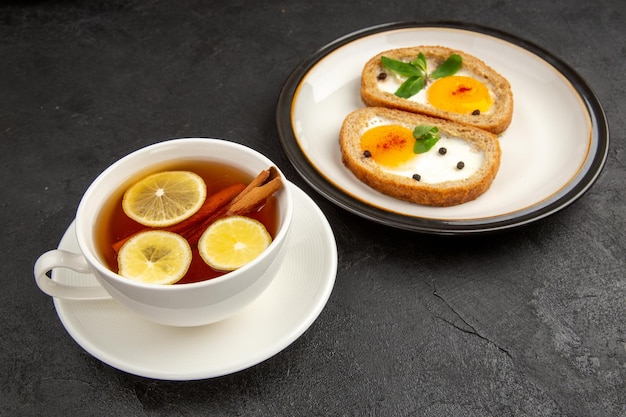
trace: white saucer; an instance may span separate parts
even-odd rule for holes
[[[294,214],[287,255],[278,275],[267,290],[242,312],[226,320],[207,326],[188,328],[168,327],[143,320],[113,300],[77,301],[53,299],[58,315],[69,334],[82,348],[99,360],[122,371],[145,377],[169,380],[191,380],[217,377],[248,368],[273,356],[288,346],[307,330],[325,306],[333,288],[337,270],[337,250],[335,238],[326,218],[314,201],[295,185],[287,183],[292,188],[294,199]],[[52,279],[68,283],[95,283],[95,278],[90,275],[79,274],[66,269],[56,269]],[[73,222],[61,240],[58,248],[78,252]]]

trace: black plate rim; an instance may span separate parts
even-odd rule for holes
[[[572,68],[562,60],[538,45],[501,30],[475,24],[450,21],[424,22],[409,21],[387,23],[362,29],[343,36],[323,46],[299,63],[292,71],[284,83],[279,95],[276,108],[276,124],[280,143],[288,158],[301,177],[317,192],[331,202],[348,211],[372,221],[396,228],[423,233],[446,235],[462,235],[500,231],[522,226],[549,216],[569,206],[587,192],[599,176],[605,164],[609,147],[609,130],[607,120],[600,101],[582,77]],[[509,42],[525,49],[540,57],[557,69],[572,85],[586,106],[591,122],[592,143],[598,144],[592,160],[583,176],[577,176],[572,180],[578,182],[564,184],[564,192],[548,204],[539,207],[535,206],[509,214],[473,220],[458,220],[432,219],[399,214],[387,211],[368,205],[357,199],[346,194],[330,182],[311,165],[299,145],[292,128],[291,115],[293,98],[301,81],[318,61],[338,48],[362,37],[394,30],[410,28],[431,28],[441,28],[458,29],[489,35]]]

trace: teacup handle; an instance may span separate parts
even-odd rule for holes
[[[62,250],[51,250],[41,255],[36,262],[34,268],[34,273],[37,285],[45,293],[53,297],[75,300],[88,300],[112,298],[101,285],[89,286],[69,285],[54,281],[48,277],[47,273],[55,268],[66,268],[84,274],[88,274],[92,273],[90,266],[82,255]]]

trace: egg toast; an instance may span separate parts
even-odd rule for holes
[[[339,141],[344,165],[361,181],[376,190],[392,197],[423,205],[443,207],[457,205],[476,199],[489,188],[496,175],[500,165],[501,153],[498,137],[490,132],[464,124],[384,107],[368,107],[358,109],[347,115],[340,130]],[[408,144],[410,152],[404,151]],[[419,132],[426,132],[422,137]]]
[[[440,46],[416,46],[385,51],[371,58],[363,67],[361,81],[361,98],[366,105],[392,108],[449,120],[481,128],[495,134],[500,134],[510,125],[513,113],[513,95],[509,82],[505,78],[479,59],[462,51]],[[421,91],[414,94],[406,94],[407,84]],[[450,71],[456,63],[457,67]]]

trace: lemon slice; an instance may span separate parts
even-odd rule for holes
[[[130,238],[121,248],[118,254],[119,275],[144,283],[157,284],[172,284],[180,280],[186,273],[191,263],[192,253],[189,243],[181,236],[171,232],[159,230],[141,232]]]
[[[151,227],[166,227],[180,222],[188,218],[198,211],[206,199],[206,184],[200,176],[192,172],[186,171],[165,171],[150,175],[142,179],[127,189],[122,199],[122,207],[127,216],[143,225]]]
[[[272,240],[270,235],[263,224],[256,220],[242,216],[231,216],[216,221],[203,233],[198,242],[198,249],[201,256],[208,265],[217,270],[226,271],[232,271],[246,264],[254,259],[268,247]]]

